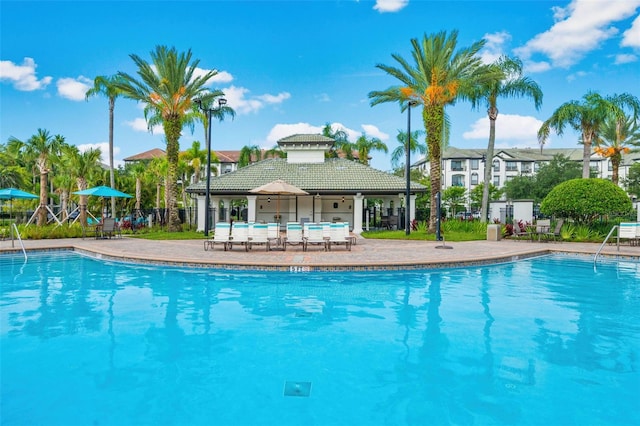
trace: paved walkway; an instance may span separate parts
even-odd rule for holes
[[[150,263],[162,263],[225,268],[276,269],[289,270],[293,267],[305,270],[404,268],[430,268],[459,266],[508,261],[555,252],[583,254],[593,256],[601,245],[593,243],[539,242],[505,240],[497,241],[447,242],[445,248],[442,243],[419,241],[359,239],[349,252],[342,245],[326,253],[321,247],[309,246],[308,252],[303,252],[301,247],[288,247],[286,251],[266,251],[264,246],[257,246],[247,253],[243,247],[235,247],[230,251],[226,251],[218,244],[213,251],[204,251],[202,240],[155,241],[124,237],[120,239],[100,240],[88,239],[24,240],[26,250],[41,250],[66,248],[95,255],[102,258]],[[607,244],[602,251],[602,256],[624,256],[640,260],[640,246]],[[15,251],[21,252],[20,244],[16,240],[13,248],[10,240],[0,241],[0,252]]]

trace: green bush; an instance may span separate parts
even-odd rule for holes
[[[628,214],[632,208],[631,200],[622,189],[609,180],[593,178],[589,179],[573,179],[557,185],[543,200],[540,207],[541,212],[545,215],[572,219],[578,224],[590,224],[600,217],[606,215],[619,215]]]

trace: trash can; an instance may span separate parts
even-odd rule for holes
[[[487,240],[490,241],[499,241],[501,238],[501,225],[497,224],[492,224],[487,226]]]

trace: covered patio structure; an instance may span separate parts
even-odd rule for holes
[[[366,198],[381,199],[383,211],[403,205],[406,189],[405,179],[353,161],[341,158],[325,158],[325,152],[332,147],[334,140],[323,135],[292,135],[277,142],[288,158],[272,158],[263,160],[229,173],[211,178],[210,187],[211,210],[223,210],[224,214],[218,214],[210,223],[230,220],[229,210],[234,200],[242,200],[246,207],[244,220],[251,222],[275,222],[283,226],[288,222],[349,222],[355,234],[363,232],[365,202]],[[280,195],[278,200],[276,195],[251,193],[254,189],[279,179],[305,191],[309,195]],[[204,230],[205,202],[205,183],[188,186],[187,192],[198,199],[198,230]],[[412,182],[411,189],[410,218],[415,219],[415,199],[417,194],[426,192],[426,187]]]

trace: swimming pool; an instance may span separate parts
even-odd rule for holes
[[[26,264],[21,256],[0,255],[1,311],[1,401],[2,425],[81,425],[259,425],[548,424],[638,424],[637,396],[640,392],[640,263],[602,259],[595,271],[591,259],[572,256],[550,256],[498,265],[444,270],[308,273],[229,271],[146,266],[101,261],[68,252],[32,254]]]

